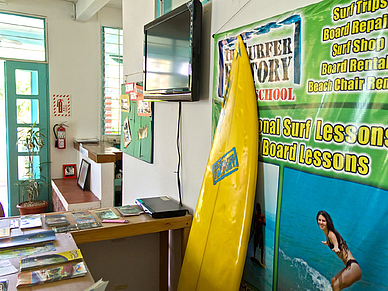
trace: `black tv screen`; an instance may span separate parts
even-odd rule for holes
[[[200,50],[202,11],[202,6],[199,0],[192,0],[182,5],[170,12],[160,17],[144,26],[145,39],[144,56],[144,75],[143,79],[144,89],[144,98],[150,100],[181,101],[197,101],[199,98],[199,83],[198,79]]]

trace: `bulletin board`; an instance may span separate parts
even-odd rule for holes
[[[122,94],[120,98],[121,116],[121,123],[122,129],[120,147],[122,152],[149,163],[153,163],[153,102],[144,101],[143,96],[143,89],[141,81],[136,83],[131,83],[123,84],[121,90]]]

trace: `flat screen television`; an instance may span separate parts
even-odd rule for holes
[[[192,0],[184,4],[158,18],[144,26],[144,72],[143,76],[144,94],[144,99],[151,100],[176,101],[199,101],[199,77],[201,41],[202,17],[202,3],[198,0]]]

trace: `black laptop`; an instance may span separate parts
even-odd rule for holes
[[[156,218],[163,218],[183,216],[189,211],[178,204],[179,203],[172,199],[166,196],[162,196],[160,197],[140,198],[135,200],[135,203],[141,207],[145,213],[148,213],[151,217]]]

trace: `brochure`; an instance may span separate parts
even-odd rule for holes
[[[76,249],[77,250],[68,251],[59,253],[49,254],[31,257],[26,258],[22,258],[20,261],[20,269],[21,271],[25,271],[29,269],[35,268],[68,262],[82,259],[83,257],[80,250]]]
[[[78,262],[80,263],[66,265],[45,269],[28,272],[22,272],[18,274],[16,287],[32,286],[49,282],[51,282],[78,277],[85,276],[87,272],[85,266],[83,262]]]
[[[25,215],[20,217],[20,228],[29,228],[40,227],[42,226],[42,222],[40,214],[34,214],[32,215]]]
[[[139,215],[145,212],[137,207],[137,206],[126,205],[124,206],[117,206],[115,207],[121,215],[122,216],[128,216]]]

